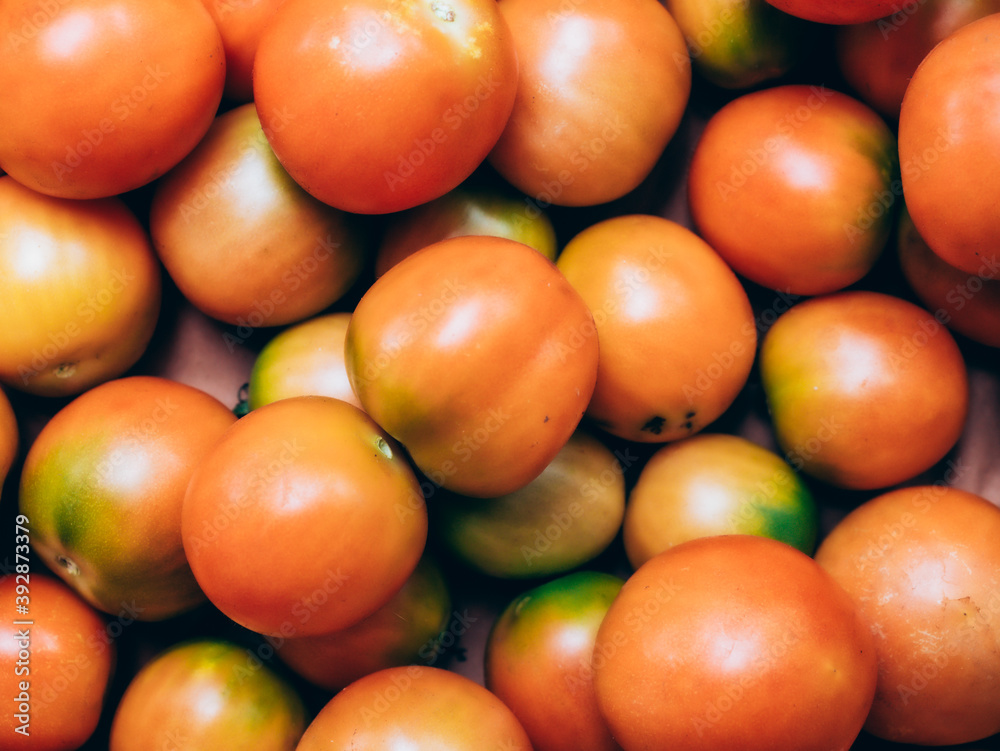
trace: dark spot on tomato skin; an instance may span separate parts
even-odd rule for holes
[[[543,420],[543,423],[547,423],[549,420],[549,416],[546,415]]]
[[[645,423],[641,429],[644,432],[649,432],[655,435],[661,434],[666,423],[666,419],[660,416],[654,416]]]
[[[691,430],[693,429],[693,423],[690,419],[683,424],[684,429]]]
[[[696,416],[696,412],[692,410],[693,411],[690,411],[685,414],[685,418],[686,420],[690,420],[694,418]]]

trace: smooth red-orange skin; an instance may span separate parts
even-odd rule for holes
[[[73,751],[81,747],[96,731],[115,662],[116,648],[102,618],[58,579],[34,570],[25,578],[11,574],[0,578],[0,598],[9,614],[14,614],[17,584],[29,583],[29,612],[22,616],[5,617],[0,626],[0,688],[9,704],[0,715],[0,732],[4,749],[32,751]],[[26,722],[13,716],[19,711],[16,699],[22,691],[21,681],[28,681],[28,737],[14,730]],[[26,674],[20,676],[18,633],[23,629],[29,630],[30,642]],[[32,621],[30,625],[15,625],[16,620]]]
[[[598,703],[617,741],[628,751],[675,748],[693,751],[795,749],[799,751],[847,751],[860,731],[874,696],[876,677],[875,642],[846,592],[808,556],[780,542],[750,535],[726,535],[688,541],[650,559],[628,579],[601,624],[594,649],[593,666]]]
[[[528,736],[510,709],[496,696],[475,682],[456,673],[433,667],[407,666],[379,671],[356,681],[335,696],[319,713],[309,726],[296,751],[327,751],[331,749],[378,749],[405,748],[409,751],[480,751],[498,749],[509,751],[533,751]]]
[[[967,273],[950,266],[931,250],[918,233],[905,208],[900,217],[897,238],[897,247],[899,263],[904,276],[924,305],[940,320],[952,329],[978,342],[994,347],[1000,347],[1000,264],[989,268],[981,275]]]
[[[38,0],[8,0],[0,17],[0,58],[0,162],[7,173],[29,187],[50,195],[76,199],[113,196],[144,185],[173,167],[197,144],[212,122],[221,99],[225,76],[225,58],[220,33],[199,0],[150,0],[140,3],[123,0],[87,0],[69,5]]]
[[[933,47],[957,29],[979,18],[1000,11],[999,0],[923,0],[923,2],[909,6],[888,17],[867,23],[842,26],[836,33],[836,51],[838,64],[848,82],[865,102],[889,119],[897,121],[905,91],[914,72]]]
[[[159,316],[161,296],[161,271],[149,239],[138,219],[118,197],[81,201],[53,198],[27,189],[8,176],[0,178],[0,278],[3,282],[3,293],[0,297],[0,380],[17,389],[44,396],[71,396],[126,372],[146,350]]]
[[[218,399],[192,387],[159,377],[138,376],[114,380],[89,390],[58,412],[43,428],[28,451],[21,476],[19,509],[32,520],[32,542],[39,557],[93,606],[117,616],[127,605],[141,621],[172,617],[205,601],[187,563],[181,537],[181,509],[187,485],[196,465],[237,419]]]
[[[593,318],[585,303],[553,263],[528,246],[503,238],[471,235],[442,241],[411,255],[377,280],[357,305],[348,329],[345,352],[351,384],[368,414],[405,447],[419,468],[436,484],[468,496],[495,497],[518,490],[540,474],[564,446],[582,418],[594,388],[598,366],[598,343]]]
[[[208,598],[228,617],[253,631],[285,638],[321,634],[351,626],[380,608],[397,592],[415,568],[425,545],[427,526],[426,510],[418,483],[401,450],[362,410],[330,397],[306,396],[285,399],[252,411],[233,426],[199,464],[189,484],[182,511],[182,537],[192,571]]]
[[[503,0],[498,4],[514,35],[520,68],[517,95],[507,126],[489,157],[490,163],[513,185],[536,200],[566,206],[594,205],[618,198],[633,190],[651,171],[680,124],[691,90],[691,67],[686,42],[675,21],[660,3],[643,0],[590,0],[567,7],[561,0]]]
[[[585,571],[559,578],[524,593],[511,602],[495,622],[487,642],[485,661],[485,685],[510,707],[530,736],[534,751],[620,751],[599,711],[593,687],[591,660],[597,631],[611,603],[623,584],[622,580],[610,574]]]
[[[900,4],[886,0],[837,0],[833,3],[829,0],[767,0],[770,4],[787,13],[808,20],[828,24],[854,24],[866,22],[885,17],[899,10]]]
[[[500,135],[512,107],[517,86],[518,64],[512,37],[494,0],[413,1],[361,0],[347,4],[324,0],[287,0],[273,16],[258,46],[253,72],[255,102],[264,125],[280,120],[267,134],[276,155],[294,179],[319,200],[353,213],[377,214],[403,210],[439,197],[465,180],[483,160]]]
[[[881,293],[862,291],[820,297],[798,304],[778,319],[763,339],[760,355],[761,376],[777,440],[793,467],[837,486],[856,489],[885,488],[909,479],[930,468],[950,450],[962,432],[969,406],[969,386],[964,358],[950,333],[929,312],[910,302]]]
[[[226,73],[224,97],[239,102],[249,102],[253,99],[252,72],[254,59],[258,43],[272,16],[283,0],[201,0],[220,32],[225,52]]]
[[[364,250],[346,215],[308,195],[288,176],[273,154],[252,104],[247,104],[221,115],[195,150],[157,184],[150,210],[150,233],[158,255],[181,292],[199,309],[215,318],[234,325],[252,328],[283,325],[315,315],[339,299],[361,274]]]
[[[6,395],[0,389],[0,486],[1,488],[17,453],[19,444],[19,431],[15,414]]]
[[[912,220],[929,247],[947,263],[971,274],[1000,264],[1000,177],[992,167],[1000,160],[1000,45],[996,44],[1000,30],[1000,12],[970,23],[954,32],[926,56],[913,75],[902,104],[899,125],[899,151],[903,187]]]
[[[692,157],[688,182],[690,208],[700,234],[738,273],[763,286],[799,295],[814,295],[839,290],[860,279],[871,269],[884,247],[892,225],[890,211],[898,188],[895,139],[885,122],[866,105],[842,93],[818,86],[788,85],[752,92],[730,102],[711,117]]]
[[[850,593],[876,641],[879,669],[875,700],[864,729],[891,741],[924,745],[962,744],[1000,733],[1000,636],[1000,554],[996,542],[1000,535],[1000,509],[980,496],[947,486],[918,486],[891,491],[862,504],[835,527],[817,550],[816,561]]]
[[[659,216],[631,215],[605,220],[582,231],[567,244],[557,260],[557,266],[587,303],[596,321],[600,352],[597,383],[587,410],[588,417],[613,435],[639,442],[665,442],[693,435],[718,418],[730,405],[745,384],[755,357],[757,337],[753,311],[746,293],[736,275],[711,247],[687,228]]]
[[[289,638],[279,643],[276,650],[279,657],[300,676],[330,692],[336,692],[358,679],[382,669],[416,663],[428,663],[437,658],[442,634],[451,615],[451,599],[440,569],[430,557],[424,557],[399,591],[382,607],[359,623],[340,631],[311,637]]]

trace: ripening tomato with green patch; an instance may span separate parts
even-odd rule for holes
[[[375,215],[407,209],[446,194],[473,173],[496,143],[513,106],[518,79],[518,61],[510,31],[494,0],[356,0],[348,4],[329,0],[289,0],[278,7],[258,45],[253,71],[254,101],[263,124],[282,120],[266,133],[278,159],[295,181],[319,200],[349,212]]]

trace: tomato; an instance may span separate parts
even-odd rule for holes
[[[497,140],[513,106],[519,69],[513,41],[494,0],[423,0],[401,3],[390,0],[356,0],[348,5],[326,0],[288,0],[277,10],[259,43],[254,65],[254,97],[261,119],[266,125],[281,117],[283,126],[266,132],[274,152],[296,182],[321,201],[353,213],[380,214],[409,208],[441,196],[464,181],[484,159]]]
[[[71,751],[79,748],[94,734],[99,722],[116,660],[116,648],[99,615],[57,578],[34,572],[10,574],[0,578],[0,596],[7,615],[0,624],[0,689],[9,702],[0,716],[0,730],[4,750]],[[31,530],[34,522],[17,517],[17,522]],[[17,604],[23,604],[27,610],[11,618]]]
[[[887,118],[898,119],[905,91],[914,72],[933,47],[956,30],[976,19],[1000,11],[1000,0],[922,0],[898,9],[891,16],[861,24],[841,26],[836,33],[836,53],[838,64],[845,77],[862,99]]]
[[[272,16],[283,0],[202,0],[203,5],[212,17],[221,35],[225,53],[226,73],[224,96],[238,102],[249,102],[253,99],[252,80],[252,67],[258,43]]]
[[[684,34],[694,69],[713,84],[739,90],[785,75],[801,59],[803,24],[799,19],[781,12],[762,0],[665,0],[665,5]]]
[[[880,117],[867,106],[844,94],[818,86],[788,85],[756,91],[729,102],[711,117],[691,159],[688,184],[691,213],[702,236],[738,273],[763,286],[798,295],[814,295],[839,290],[861,279],[872,267],[885,246],[892,226],[891,210],[899,187],[895,137]]]
[[[130,681],[114,714],[108,751],[137,751],[141,749],[190,748],[194,749],[225,748],[234,751],[292,751],[303,733],[306,722],[304,704],[294,688],[246,649],[221,640],[203,638],[176,645],[158,654],[141,668]]]
[[[268,635],[285,637],[317,635],[352,626],[385,604],[411,575],[423,551],[427,528],[426,511],[418,482],[399,447],[359,408],[329,397],[305,396],[285,399],[254,410],[231,427],[200,462],[190,480],[183,505],[181,523],[183,543],[193,574],[208,597],[223,613],[244,627]]]
[[[962,432],[969,405],[968,377],[963,356],[948,330],[927,311],[909,302],[882,293],[861,291],[840,293],[802,302],[780,317],[764,337],[760,355],[761,376],[776,437],[792,467],[837,486],[856,489],[878,489],[906,481],[931,468],[953,447]]]
[[[530,247],[501,237],[468,236],[441,241],[414,254],[391,269],[371,286],[355,308],[347,335],[345,353],[351,385],[368,414],[407,449],[417,466],[435,484],[465,495],[491,498],[517,490],[539,475],[569,439],[581,419],[594,388],[599,353],[593,318],[583,300],[551,262]]]
[[[656,0],[594,0],[572,4],[561,0],[501,0],[498,5],[514,36],[520,68],[517,96],[508,122],[488,161],[512,184],[542,205],[586,206],[610,201],[631,192],[652,170],[679,125],[690,94],[691,72],[685,39],[668,11]]]
[[[15,414],[5,393],[0,388],[0,487],[1,489],[17,454],[19,443],[19,432]]]
[[[924,305],[931,311],[937,320],[950,328],[978,342],[1000,348],[1000,265],[991,260],[985,264],[982,275],[965,273],[945,263],[922,239],[904,207],[899,220],[897,247],[899,264],[906,279]]]
[[[876,641],[879,675],[874,705],[865,725],[867,731],[891,741],[924,745],[962,744],[1000,733],[1000,686],[995,679],[1000,670],[996,633],[1000,610],[1000,554],[995,543],[1000,535],[1000,508],[977,495],[942,485],[923,485],[893,490],[864,503],[842,519],[821,544],[815,560],[851,594]]]
[[[871,707],[876,683],[875,643],[848,594],[808,556],[783,543],[754,535],[723,535],[687,541],[652,558],[629,577],[601,623],[594,646],[593,671],[598,704],[614,736],[625,749],[682,748],[692,751],[718,749],[823,751],[848,748],[858,734]]]
[[[995,209],[1000,198],[1000,181],[991,166],[1000,158],[1000,98],[1000,47],[995,43],[1000,30],[1000,12],[970,23],[951,34],[927,55],[913,75],[902,104],[899,125],[899,156],[902,166],[902,183],[912,221],[931,249],[950,265],[972,274],[981,274],[997,263],[997,246],[1000,241],[1000,213]]]
[[[21,475],[20,510],[32,520],[32,546],[46,564],[96,608],[115,615],[126,605],[136,610],[139,620],[160,620],[190,609],[205,600],[188,566],[181,538],[181,508],[187,485],[197,463],[236,419],[221,402],[190,386],[155,377],[137,376],[109,381],[74,399],[47,423],[29,449]]]
[[[591,664],[597,630],[624,582],[611,574],[583,571],[558,578],[525,592],[509,603],[494,623],[487,641],[485,659],[485,685],[510,707],[529,735],[534,751],[615,751],[619,749],[599,711],[593,687]]]
[[[604,220],[583,230],[566,245],[556,265],[585,300],[595,319],[600,350],[597,383],[587,410],[588,417],[609,433],[632,441],[659,442],[680,439],[704,428],[726,411],[745,384],[755,356],[757,338],[753,311],[741,282],[715,251],[689,229],[664,218],[647,215],[626,215]]]
[[[888,16],[900,9],[899,4],[885,0],[839,0],[835,3],[824,0],[766,0],[772,5],[789,14],[812,21],[829,24],[856,24],[874,20]]]
[[[221,99],[225,76],[225,61],[220,33],[199,0],[147,0],[139,4],[125,0],[82,0],[71,5],[55,0],[6,0],[0,15],[0,125],[0,162],[7,173],[28,187],[49,195],[74,199],[110,197],[145,185],[179,162],[206,133]]]
[[[157,253],[180,291],[197,307],[214,318],[243,327],[275,326],[302,320],[326,308],[342,296],[360,275],[364,253],[356,232],[344,213],[319,202],[296,185],[276,160],[252,104],[246,104],[219,117],[197,148],[177,167],[158,182],[150,210],[150,231]]]
[[[384,238],[379,246],[375,261],[375,276],[380,276],[402,259],[430,244],[453,237],[471,235],[487,235],[503,237],[521,242],[532,247],[550,260],[555,260],[557,248],[554,226],[546,213],[526,199],[521,200],[493,190],[476,190],[461,186],[439,198],[405,212],[389,217]]]
[[[160,312],[161,288],[160,268],[143,226],[119,198],[74,201],[48,197],[25,188],[8,176],[0,179],[0,282],[5,292],[0,298],[0,317],[5,322],[0,332],[0,381],[15,388],[45,396],[70,396],[122,374],[143,355],[153,333]]]
[[[299,675],[328,691],[336,692],[362,677],[383,669],[421,662],[430,662],[438,657],[440,638],[447,627],[451,614],[451,596],[439,566],[426,554],[399,591],[384,605],[362,621],[346,629],[311,637],[289,638],[280,643],[276,654]]]
[[[625,509],[625,468],[616,455],[595,437],[578,429],[540,475],[523,487],[500,497],[479,499],[444,493],[434,497],[430,505],[431,525],[438,538],[460,561],[474,569],[501,578],[531,578],[566,572],[593,559],[609,546],[620,529]]]
[[[345,360],[344,345],[351,313],[341,312],[321,316],[304,321],[281,332],[263,347],[253,364],[248,385],[248,402],[251,410],[284,398],[313,395],[333,397],[361,407],[348,379]]]
[[[780,456],[742,437],[723,434],[703,434],[663,447],[647,461],[629,495],[623,530],[625,550],[634,569],[662,551],[691,539],[722,534],[755,534],[779,540],[809,554],[813,553],[819,526],[817,506],[807,486]]]
[[[385,669],[359,679],[332,698],[310,724],[296,751],[312,751],[349,748],[372,749],[404,748],[408,751],[482,751],[486,749],[504,749],[508,751],[532,751],[529,739],[515,716],[496,696],[480,685],[458,674],[438,668],[422,666],[409,666]]]

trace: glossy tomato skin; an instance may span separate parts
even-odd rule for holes
[[[187,488],[181,518],[183,544],[193,573],[210,601],[231,619],[255,632],[287,638],[327,633],[353,625],[384,605],[410,576],[423,552],[427,529],[426,509],[419,485],[399,446],[360,409],[331,397],[305,396],[284,399],[252,411],[233,425],[199,463]]]
[[[1000,241],[1000,215],[995,208],[1000,197],[1000,181],[991,167],[1000,157],[1000,85],[1000,47],[995,43],[1000,30],[1000,13],[973,21],[950,35],[925,57],[911,79],[901,108],[899,126],[899,154],[902,167],[902,183],[912,221],[931,249],[950,265],[968,273],[981,274],[998,266],[997,246]]]
[[[754,534],[780,540],[809,555],[814,550],[819,529],[817,505],[807,485],[779,455],[740,436],[704,433],[663,447],[647,461],[629,495],[623,530],[623,541],[630,562],[635,569],[664,550],[692,539],[723,534]]]
[[[440,567],[430,556],[425,555],[399,591],[382,608],[353,626],[327,634],[283,640],[276,651],[281,660],[302,677],[328,691],[336,692],[358,679],[383,669],[411,664],[430,663],[439,657],[439,645],[451,615],[451,596]]]
[[[371,286],[356,307],[348,330],[345,353],[352,386],[368,414],[407,449],[417,466],[435,484],[465,495],[491,498],[517,490],[539,475],[566,443],[581,420],[593,390],[597,373],[598,345],[593,318],[584,301],[553,264],[532,248],[503,237],[472,236],[447,239],[419,251],[388,271]]]
[[[0,488],[4,482],[17,454],[19,443],[19,430],[15,413],[5,393],[0,388]]]
[[[49,197],[25,188],[8,176],[0,178],[0,274],[5,292],[0,299],[0,316],[6,322],[0,334],[0,379],[9,386],[43,396],[70,396],[123,374],[145,352],[160,313],[161,272],[148,236],[135,215],[117,198],[76,201]]]
[[[159,258],[184,296],[208,315],[233,325],[253,327],[285,325],[314,315],[338,300],[358,278],[363,265],[363,248],[357,231],[344,213],[320,202],[304,191],[287,174],[273,154],[253,105],[247,104],[219,116],[195,150],[157,184],[150,211],[150,233]]]
[[[887,17],[865,23],[842,26],[836,32],[836,52],[838,64],[846,79],[864,101],[890,120],[897,121],[905,91],[913,74],[923,59],[937,44],[956,30],[976,19],[1000,11],[1000,3],[996,0],[924,0],[919,4],[900,8]]]
[[[351,387],[346,368],[344,346],[351,313],[340,312],[315,317],[285,329],[266,344],[255,359],[248,382],[248,406],[252,410],[283,398],[312,395],[333,397],[362,408]]]
[[[511,601],[495,621],[488,638],[485,657],[485,685],[511,708],[531,738],[533,751],[619,751],[598,708],[593,686],[591,662],[598,628],[624,582],[611,574],[583,571],[558,578],[527,591]]]
[[[306,715],[302,700],[293,687],[266,665],[261,665],[251,651],[221,640],[201,638],[194,641],[180,643],[157,655],[143,666],[130,681],[116,709],[112,724],[109,751],[136,751],[153,748],[225,748],[234,751],[292,751],[305,729]]]
[[[281,0],[201,0],[204,6],[211,16],[220,33],[225,51],[226,73],[224,97],[237,102],[249,102],[253,99],[252,78],[253,62],[259,40]]]
[[[900,214],[897,236],[897,249],[899,264],[905,278],[920,300],[934,316],[952,330],[988,346],[1000,347],[1000,265],[986,269],[982,274],[969,274],[951,266],[934,253],[920,235],[904,207]]]
[[[556,235],[551,221],[546,213],[530,203],[530,199],[524,200],[495,191],[469,189],[461,186],[439,198],[405,212],[389,217],[385,235],[378,249],[375,261],[375,276],[380,276],[402,259],[430,244],[453,237],[471,235],[487,235],[505,237],[531,246],[548,259],[554,261],[557,253]]]
[[[780,748],[813,751],[849,748],[861,729],[872,703],[876,681],[876,657],[872,637],[849,595],[809,557],[782,542],[751,535],[723,535],[688,541],[652,558],[629,577],[601,624],[593,652],[594,683],[600,709],[623,749],[683,748],[691,751],[736,748],[751,751]]]
[[[0,15],[0,90],[5,92],[0,108],[0,162],[7,173],[30,188],[49,195],[75,199],[109,197],[143,186],[179,162],[199,141],[211,123],[221,99],[225,76],[225,60],[220,33],[199,0],[152,0],[138,4],[121,0],[88,0],[68,6],[36,0],[10,0]]]
[[[619,198],[634,189],[649,174],[678,127],[690,95],[691,71],[685,40],[675,21],[660,3],[643,0],[596,0],[567,6],[559,0],[503,0],[498,4],[513,33],[520,67],[517,97],[509,120],[488,161],[513,185],[539,202],[569,206],[589,206]]]
[[[563,573],[586,563],[607,549],[619,531],[625,511],[625,470],[616,455],[595,436],[578,429],[540,475],[523,487],[503,496],[482,499],[446,493],[437,494],[430,505],[431,524],[437,538],[459,560],[472,568],[498,578],[533,578]]]
[[[895,137],[882,119],[866,105],[846,95],[821,86],[785,85],[752,92],[729,102],[711,117],[697,146],[690,167],[688,184],[690,208],[700,234],[738,273],[763,286],[797,295],[814,295],[839,290],[861,279],[872,267],[885,246],[892,226],[892,210],[899,188]]]
[[[485,749],[508,749],[512,751],[533,751],[528,736],[510,709],[497,697],[482,686],[456,673],[433,667],[407,666],[382,670],[358,680],[333,697],[310,724],[296,751],[357,748],[380,749],[403,747],[411,751],[435,751],[446,748],[450,751],[481,751]]]
[[[79,748],[94,734],[99,722],[116,660],[116,648],[102,618],[60,580],[32,570],[29,574],[10,574],[0,578],[0,596],[11,614],[16,603],[27,603],[28,611],[23,615],[5,619],[0,627],[0,661],[3,665],[0,688],[11,701],[0,720],[4,749],[34,751],[72,751]],[[29,621],[28,625],[14,623],[15,620]],[[28,594],[23,594],[19,587],[27,586]]]
[[[757,333],[750,301],[738,278],[718,254],[692,231],[672,221],[653,215],[627,215],[604,220],[585,229],[568,242],[556,265],[587,303],[595,319],[600,352],[597,382],[586,415],[610,434],[636,442],[665,442],[689,436],[716,420],[731,404],[745,384],[756,354]]]
[[[439,197],[460,184],[478,167],[495,143],[512,108],[517,85],[518,65],[512,37],[493,0],[453,0],[447,4],[426,0],[404,4],[387,0],[364,0],[346,5],[326,0],[290,0],[281,6],[261,39],[254,64],[254,96],[262,123],[285,114],[287,123],[267,133],[275,154],[298,184],[321,201],[354,213],[377,214],[403,210]]]
[[[864,727],[872,734],[896,742],[930,745],[962,744],[1000,733],[1000,687],[995,679],[1000,667],[995,634],[1000,613],[1000,555],[995,544],[1000,531],[1000,509],[980,496],[948,486],[936,485],[899,488],[865,502],[837,524],[818,549],[815,560],[850,593],[875,639],[879,658],[879,676],[874,704]]]
[[[44,426],[27,453],[20,483],[20,511],[32,520],[32,545],[44,562],[96,608],[115,615],[128,605],[140,620],[166,619],[201,604],[205,599],[187,564],[181,537],[181,509],[187,485],[196,465],[235,421],[235,416],[218,400],[193,387],[158,377],[138,376],[110,381],[87,391],[64,407]]]
[[[888,16],[899,10],[899,4],[885,0],[840,0],[836,2],[829,2],[825,0],[767,0],[770,4],[789,14],[808,20],[826,24],[854,24],[867,22]]]
[[[963,429],[969,405],[969,385],[964,358],[950,333],[935,317],[917,305],[883,293],[860,291],[839,293],[805,301],[781,316],[764,337],[760,354],[761,378],[777,440],[793,468],[837,486],[856,489],[876,489],[903,482],[931,468],[956,443]]]

